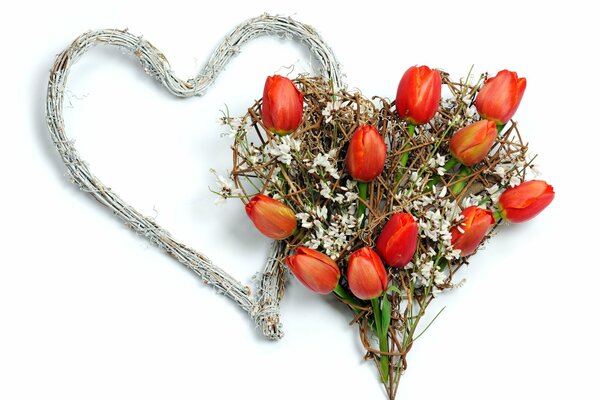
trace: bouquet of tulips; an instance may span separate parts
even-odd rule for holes
[[[278,75],[267,78],[262,100],[257,101],[243,117],[223,116],[233,138],[234,164],[229,179],[220,177],[219,198],[237,197],[244,202],[247,214],[259,231],[273,239],[287,241],[289,256],[282,262],[304,286],[316,293],[335,296],[349,307],[368,357],[374,360],[389,398],[394,399],[400,377],[407,366],[407,354],[418,334],[417,328],[428,306],[437,293],[457,286],[452,277],[481,246],[500,222],[521,223],[538,215],[554,198],[553,187],[540,180],[529,180],[529,175],[537,173],[534,160],[511,118],[516,112],[526,87],[526,80],[507,70],[500,71],[494,78],[483,75],[476,80],[471,74],[456,82],[443,72],[423,66],[408,68],[400,81],[394,103],[378,96],[368,100],[359,93],[334,88],[322,78],[302,76],[293,81]]]

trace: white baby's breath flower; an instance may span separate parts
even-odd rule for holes
[[[446,162],[446,156],[444,156],[438,153],[436,156],[435,160],[438,166],[444,166]]]
[[[530,164],[530,169],[534,176],[535,177],[539,177],[542,173],[541,168],[539,164]]]
[[[337,111],[341,106],[341,102],[337,100],[333,102],[329,101],[326,105],[326,107],[322,110],[322,114],[325,118],[325,123],[330,123],[335,115],[335,111]]]
[[[509,181],[509,185],[512,187],[514,187],[520,184],[521,182],[520,177],[516,174],[512,176],[511,177]]]
[[[502,166],[500,165],[498,165],[495,167],[494,174],[502,178],[503,177],[504,177],[506,173],[506,169]]]
[[[216,175],[217,183],[219,189],[216,191],[219,197],[215,200],[215,204],[219,205],[223,203],[227,198],[232,197],[238,197],[244,194],[243,193],[242,190],[234,187],[233,182],[221,175],[217,175],[215,170],[211,168],[210,172]]]
[[[327,220],[328,212],[328,211],[325,205],[321,207],[316,209],[316,213],[318,218],[324,221]]]
[[[299,140],[294,139],[289,136],[285,136],[281,137],[278,137],[272,140],[266,147],[267,153],[277,158],[278,161],[286,165],[290,165],[293,159],[293,153],[299,151],[301,143]]]
[[[320,195],[324,197],[324,198],[331,199],[331,189],[327,183],[323,181],[321,181],[320,184],[321,189],[320,191]]]

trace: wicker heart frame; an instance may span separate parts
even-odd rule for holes
[[[156,79],[171,93],[179,97],[202,96],[228,61],[239,52],[242,45],[255,37],[270,35],[292,39],[304,44],[322,67],[321,73],[337,87],[343,87],[342,76],[335,55],[313,28],[287,17],[265,15],[245,21],[228,34],[196,77],[184,81],[174,75],[165,56],[149,42],[124,30],[111,29],[90,31],[79,36],[71,45],[58,55],[49,77],[46,107],[47,123],[51,137],[74,183],[119,217],[125,224],[199,275],[203,282],[230,298],[250,315],[252,320],[259,326],[266,337],[276,339],[283,335],[280,319],[279,306],[284,290],[285,275],[281,260],[286,253],[286,246],[281,242],[273,242],[268,259],[253,291],[249,285],[244,285],[200,252],[179,242],[166,230],[149,217],[143,215],[126,202],[92,173],[87,163],[83,161],[73,143],[66,135],[63,114],[64,93],[71,66],[92,47],[101,44],[119,47],[138,58],[145,72]]]

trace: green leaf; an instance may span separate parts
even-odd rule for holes
[[[388,330],[391,320],[391,305],[389,300],[386,294],[382,295],[381,310],[381,338],[386,337],[387,339],[387,334]]]
[[[390,285],[388,288],[388,290],[398,293],[399,295],[403,295],[403,292],[397,287],[393,285]]]

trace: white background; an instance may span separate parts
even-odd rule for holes
[[[598,20],[590,2],[400,2],[327,5],[324,1],[280,2],[163,2],[143,5],[107,0],[100,2],[14,2],[0,14],[2,100],[0,156],[0,399],[165,399],[260,398],[264,399],[385,398],[371,362],[364,362],[356,327],[347,325],[352,315],[330,299],[314,295],[292,280],[282,306],[285,337],[279,343],[265,340],[242,311],[199,281],[196,276],[136,235],[100,205],[70,184],[45,127],[44,104],[48,71],[56,55],[84,30],[99,28],[130,28],[163,51],[180,77],[194,76],[221,38],[241,21],[264,12],[287,14],[315,27],[336,52],[351,87],[360,88],[364,94],[393,97],[403,70],[416,63],[443,68],[455,77],[464,76],[473,63],[477,72],[511,69],[528,78],[527,91],[515,118],[557,194],[554,202],[537,220],[503,229],[463,272],[467,284],[436,299],[429,317],[445,305],[447,309],[413,347],[397,399],[597,398],[599,281],[597,185],[598,109]],[[239,115],[260,96],[266,75],[311,70],[304,50],[297,45],[268,37],[248,44],[203,98],[176,99],[143,72],[134,59],[114,49],[98,48],[91,51],[74,67],[68,83],[67,131],[96,175],[142,212],[153,217],[175,235],[245,281],[260,269],[270,242],[256,233],[236,200],[217,208],[207,187],[215,183],[209,167],[224,173],[230,165],[229,143],[216,121],[225,105]]]

